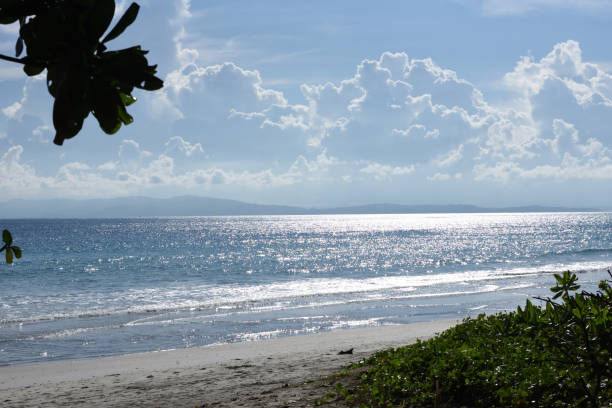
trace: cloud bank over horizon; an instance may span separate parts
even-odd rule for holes
[[[339,80],[304,83],[291,95],[269,84],[260,70],[227,60],[206,64],[210,58],[189,33],[195,16],[189,0],[165,4],[165,15],[151,17],[160,30],[154,36],[165,40],[159,47],[167,52],[165,88],[156,94],[144,95],[134,109],[135,123],[113,137],[102,135],[91,118],[82,134],[59,150],[52,145],[51,101],[41,77],[16,80],[10,71],[3,80],[22,84],[19,91],[8,92],[1,100],[0,138],[5,144],[0,150],[0,184],[5,198],[93,198],[132,195],[171,196],[189,193],[272,203],[325,205],[373,202],[507,204],[612,205],[612,138],[609,131],[612,115],[612,77],[605,64],[584,60],[580,42],[569,40],[551,44],[548,52],[538,57],[516,55],[515,64],[496,80],[496,90],[481,89],[450,67],[441,66],[431,57],[414,58],[405,52],[382,51],[376,59],[363,58],[354,69],[354,74]],[[599,192],[600,196],[586,202],[585,196]]]

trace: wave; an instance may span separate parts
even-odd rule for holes
[[[560,250],[543,253],[540,257],[545,258],[549,256],[578,255],[582,255],[605,254],[612,254],[612,248],[584,248],[582,249]]]
[[[217,317],[242,311],[248,312],[329,305],[373,300],[428,297],[439,297],[473,293],[475,284],[485,285],[492,282],[519,277],[526,278],[536,278],[570,269],[577,273],[602,272],[612,267],[608,262],[583,262],[569,264],[554,264],[504,269],[482,270],[440,274],[385,276],[361,279],[347,278],[308,278],[285,282],[251,285],[223,285],[219,286],[203,285],[189,287],[185,286],[139,290],[134,289],[108,294],[95,301],[96,305],[122,298],[125,307],[106,308],[49,313],[30,316],[6,317],[0,321],[0,326],[12,326],[44,321],[70,319],[94,319],[112,316],[126,316],[124,324],[131,325],[130,315],[140,315],[135,321],[168,313],[196,311],[208,313]],[[441,292],[427,291],[431,287],[456,289]],[[86,300],[91,303],[89,293]]]

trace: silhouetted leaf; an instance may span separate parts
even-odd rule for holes
[[[108,51],[103,43],[117,38],[135,21],[140,7],[135,3],[131,4],[117,23],[100,43],[100,38],[112,23],[116,0],[0,0],[0,23],[19,21],[20,29],[15,49],[17,54],[25,53],[23,71],[29,76],[38,75],[46,69],[48,91],[55,99],[53,109],[53,121],[56,132],[54,143],[61,145],[65,139],[73,137],[82,129],[84,119],[93,112],[102,130],[107,133],[115,133],[124,124],[131,124],[134,119],[125,108],[137,100],[131,95],[135,86],[147,90],[155,90],[163,87],[163,81],[155,76],[157,66],[149,64],[145,56],[147,52],[136,46],[116,51]]]
[[[56,97],[53,110],[53,121],[56,131],[56,135],[53,142],[58,145],[62,145],[64,140],[74,137],[81,130],[84,118],[75,117],[71,109],[70,103]]]
[[[103,44],[114,39],[120,35],[127,27],[133,23],[137,16],[139,10],[139,6],[133,2],[111,31],[102,41]]]
[[[33,65],[24,65],[23,69],[27,76],[35,76],[41,73],[44,69],[44,67],[37,66]]]
[[[19,57],[23,51],[24,45],[23,37],[19,36],[16,43],[15,48],[16,57]]]
[[[151,91],[157,90],[162,88],[163,86],[163,81],[160,79],[152,75],[146,75],[145,79],[138,85],[136,86],[139,88]]]
[[[96,0],[93,4],[93,6],[90,11],[89,21],[90,25],[88,29],[91,39],[97,41],[104,33],[108,28],[113,18],[115,10],[115,0]]]
[[[9,247],[8,249],[7,247],[5,257],[7,265],[8,264],[12,264],[13,260],[13,254]]]
[[[18,17],[12,14],[8,11],[3,10],[5,9],[0,9],[0,24],[11,24],[18,20]]]
[[[0,7],[0,24],[10,24],[16,22],[19,18],[22,5],[19,0],[2,0]]]

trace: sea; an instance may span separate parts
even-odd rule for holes
[[[18,365],[89,358],[235,342],[242,342],[352,328],[382,326],[495,313],[514,310],[528,299],[550,296],[555,274],[569,269],[577,274],[583,289],[594,290],[612,267],[612,213],[546,213],[254,216],[105,219],[37,219],[0,221],[0,227],[11,230],[16,244],[23,249],[23,257],[12,265],[0,264],[0,365]]]

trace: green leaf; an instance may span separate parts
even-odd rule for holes
[[[10,246],[11,245],[13,240],[11,234],[8,230],[4,229],[2,233],[3,242],[8,246]]]
[[[118,95],[120,95],[122,102],[124,106],[129,106],[138,100],[131,95],[126,94],[122,92]]]
[[[8,249],[7,247],[5,258],[6,258],[6,263],[8,264],[12,264],[13,260],[13,254],[9,247]]]
[[[114,39],[123,33],[126,28],[133,23],[136,18],[139,11],[139,5],[133,2],[115,26],[107,35],[102,41],[103,44]]]
[[[15,257],[18,259],[20,259],[22,255],[22,251],[21,251],[20,247],[16,246],[12,246],[11,248],[14,253]]]
[[[127,113],[126,109],[123,105],[119,105],[117,106],[119,117],[123,123],[123,124],[128,125],[132,123],[133,121],[133,117]]]

